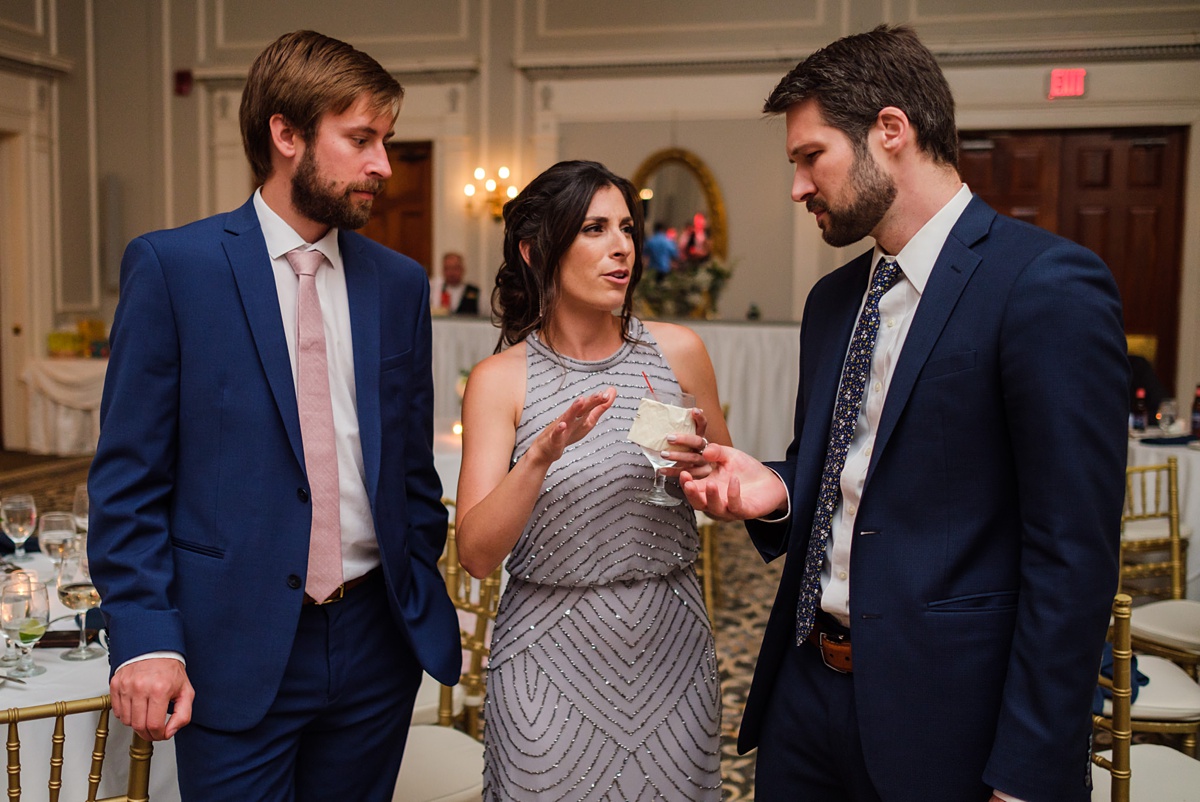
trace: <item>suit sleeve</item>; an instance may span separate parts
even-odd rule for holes
[[[767,467],[776,472],[786,487],[791,515],[780,521],[746,520],[745,525],[754,545],[767,563],[787,553],[793,525],[796,523],[795,505],[796,499],[792,498],[795,480],[799,446],[804,425],[805,403],[804,357],[805,334],[808,318],[808,303],[802,319],[800,338],[800,352],[799,383],[794,414],[793,437],[783,461],[766,463]]]
[[[168,595],[173,575],[168,521],[174,483],[178,428],[180,373],[179,342],[171,299],[158,254],[148,239],[138,238],[129,245],[122,262],[120,298],[111,332],[111,352],[101,404],[101,430],[97,451],[89,473],[90,517],[88,548],[92,577],[102,599],[101,610],[108,626],[111,665],[116,666],[147,652],[165,650],[186,654],[181,620]]]
[[[1031,802],[1068,798],[1087,770],[1088,712],[1117,580],[1120,518],[1125,470],[1128,369],[1120,303],[1111,271],[1091,253],[1065,241],[1052,247],[1025,268],[1013,286],[1001,328],[1000,363],[1006,421],[1011,437],[1022,529],[1019,606],[993,749],[983,778],[990,786]]]

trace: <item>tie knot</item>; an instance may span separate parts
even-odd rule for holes
[[[894,286],[903,274],[896,260],[881,257],[871,284],[871,290],[879,294],[885,293]]]
[[[319,251],[314,249],[305,250],[297,249],[287,252],[285,255],[295,273],[299,276],[314,276],[326,257]]]

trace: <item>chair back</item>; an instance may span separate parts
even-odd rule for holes
[[[1129,802],[1131,779],[1130,754],[1132,735],[1131,715],[1132,697],[1132,653],[1130,627],[1132,600],[1127,594],[1116,594],[1113,604],[1113,623],[1111,631],[1111,640],[1113,647],[1113,674],[1111,680],[1101,674],[1097,680],[1101,686],[1110,690],[1112,695],[1112,715],[1110,719],[1099,715],[1093,715],[1093,725],[1111,733],[1113,749],[1109,758],[1093,752],[1091,758],[1093,763],[1109,771],[1112,776],[1111,789],[1111,802]]]
[[[1157,336],[1153,334],[1132,334],[1126,333],[1127,345],[1127,353],[1143,357],[1149,362],[1152,366],[1156,364],[1157,347]]]
[[[490,654],[490,641],[500,599],[503,568],[498,566],[487,578],[477,580],[464,571],[459,562],[453,520],[448,529],[446,547],[443,557],[443,569],[448,592],[455,607],[459,612],[460,635],[466,655],[460,683],[463,689],[468,733],[477,738],[482,736],[482,708],[486,685],[486,662]],[[453,696],[450,687],[442,687],[438,724],[449,726],[453,723]]]
[[[1123,591],[1133,592],[1125,587],[1125,581],[1157,577],[1168,577],[1170,599],[1182,599],[1186,593],[1186,568],[1180,530],[1178,486],[1178,459],[1170,456],[1164,464],[1127,467],[1124,510],[1122,515],[1121,566],[1120,578]],[[1130,538],[1125,531],[1132,523],[1160,521],[1163,525],[1163,536]],[[1141,554],[1165,554],[1166,558],[1161,560],[1143,559],[1130,559],[1133,552]]]
[[[87,802],[146,802],[149,798],[149,776],[152,745],[134,733],[130,751],[129,777],[125,795],[97,800],[109,730],[110,695],[84,699],[0,710],[0,722],[8,725],[7,748],[8,799],[17,802],[22,796],[19,722],[54,718],[48,789],[48,802],[58,802],[62,786],[63,754],[65,739],[65,718],[70,715],[99,712],[94,738],[91,763],[87,781]]]

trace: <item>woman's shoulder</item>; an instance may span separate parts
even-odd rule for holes
[[[663,350],[681,351],[687,353],[706,350],[703,342],[694,330],[683,325],[658,321],[642,321],[643,325]]]
[[[526,342],[519,342],[500,352],[492,355],[482,360],[471,369],[471,379],[478,377],[487,382],[501,381],[518,374],[524,380],[527,346]]]

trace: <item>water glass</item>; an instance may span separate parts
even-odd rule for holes
[[[45,673],[45,667],[35,664],[32,657],[32,649],[45,633],[50,621],[48,592],[45,583],[26,577],[5,583],[0,593],[0,620],[7,638],[16,644],[21,651],[21,659],[18,665],[7,672],[11,677],[27,678]]]
[[[63,512],[48,512],[41,516],[38,538],[39,548],[56,566],[61,562],[64,550],[73,539],[77,536],[75,516],[71,513]]]
[[[1163,435],[1171,434],[1178,415],[1178,406],[1175,398],[1165,398],[1161,401],[1156,415],[1158,428]]]
[[[74,494],[73,505],[73,513],[76,525],[80,531],[86,534],[88,530],[89,502],[88,490],[86,483],[81,483],[76,486]]]
[[[0,499],[0,526],[16,547],[12,562],[26,562],[32,559],[25,551],[25,543],[35,532],[37,521],[37,509],[33,497],[28,494],[17,494]]]

